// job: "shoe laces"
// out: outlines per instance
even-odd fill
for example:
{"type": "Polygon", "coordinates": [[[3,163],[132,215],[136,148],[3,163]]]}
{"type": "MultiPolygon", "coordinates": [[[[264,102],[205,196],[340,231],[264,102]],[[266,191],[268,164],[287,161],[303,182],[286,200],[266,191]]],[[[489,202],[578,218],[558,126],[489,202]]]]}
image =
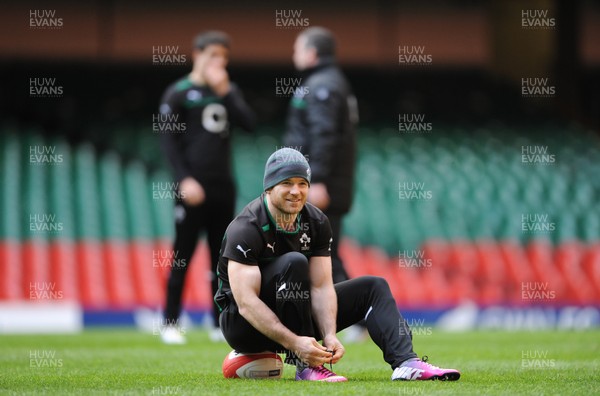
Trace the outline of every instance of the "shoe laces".
{"type": "Polygon", "coordinates": [[[332,354],[331,357],[329,364],[330,366],[329,372],[330,370],[332,373],[332,364],[334,352],[333,350],[329,350],[328,348],[327,352],[330,352],[332,354]]]}
{"type": "Polygon", "coordinates": [[[421,362],[427,366],[432,369],[437,369],[439,368],[435,366],[429,363],[428,364],[429,357],[426,355],[425,355],[421,357],[421,362]]]}
{"type": "Polygon", "coordinates": [[[330,377],[336,375],[332,371],[328,369],[323,365],[315,367],[312,368],[312,369],[326,376],[326,377],[330,377]]]}

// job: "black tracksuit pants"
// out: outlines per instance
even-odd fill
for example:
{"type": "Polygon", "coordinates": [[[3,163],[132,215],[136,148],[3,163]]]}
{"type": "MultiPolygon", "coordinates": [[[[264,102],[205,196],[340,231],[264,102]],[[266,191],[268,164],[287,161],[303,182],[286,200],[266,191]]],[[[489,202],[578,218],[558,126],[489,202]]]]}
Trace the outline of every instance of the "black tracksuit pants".
{"type": "Polygon", "coordinates": [[[334,284],[350,279],[339,255],[339,246],[341,234],[341,230],[343,214],[327,212],[326,210],[325,213],[329,220],[332,232],[333,241],[331,245],[332,274],[334,284]]]}
{"type": "MultiPolygon", "coordinates": [[[[182,308],[182,298],[186,275],[201,231],[206,230],[210,256],[212,296],[218,291],[218,280],[216,274],[216,268],[222,241],[227,227],[234,217],[235,203],[235,188],[233,182],[224,181],[219,183],[202,183],[207,198],[201,205],[193,207],[185,204],[180,199],[175,206],[175,238],[172,250],[177,254],[177,260],[187,265],[172,266],[167,284],[166,305],[164,316],[167,324],[177,324],[182,308]]],[[[219,327],[219,311],[217,306],[213,303],[212,313],[215,325],[219,327]]]]}
{"type": "MultiPolygon", "coordinates": [[[[364,319],[370,336],[382,351],[385,360],[393,369],[407,359],[417,357],[412,348],[412,335],[405,321],[399,312],[386,280],[380,277],[363,276],[334,284],[338,304],[337,321],[337,331],[342,330],[364,319]]],[[[317,341],[322,338],[317,329],[311,314],[309,267],[307,258],[300,253],[292,252],[281,256],[265,267],[261,268],[262,281],[261,286],[260,299],[273,310],[282,323],[297,335],[316,337],[317,341]]],[[[228,344],[238,352],[251,353],[266,351],[283,352],[290,354],[283,347],[262,334],[246,321],[239,313],[234,299],[230,296],[229,303],[220,316],[221,327],[228,344]]],[[[292,363],[288,358],[287,362],[292,363]]]]}

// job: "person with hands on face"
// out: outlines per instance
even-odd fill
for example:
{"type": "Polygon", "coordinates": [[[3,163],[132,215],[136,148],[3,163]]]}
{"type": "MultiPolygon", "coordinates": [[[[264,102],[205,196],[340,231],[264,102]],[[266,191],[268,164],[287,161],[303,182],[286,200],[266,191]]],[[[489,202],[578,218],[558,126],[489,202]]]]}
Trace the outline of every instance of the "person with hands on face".
{"type": "Polygon", "coordinates": [[[223,240],[217,269],[220,287],[214,298],[220,310],[220,324],[227,343],[239,353],[256,353],[269,351],[286,354],[285,362],[296,366],[296,380],[343,382],[346,378],[331,371],[325,365],[338,363],[345,355],[344,347],[337,337],[336,333],[364,319],[372,339],[382,351],[385,361],[393,368],[392,380],[438,379],[457,380],[460,376],[459,371],[435,367],[418,358],[413,349],[410,329],[400,313],[385,278],[364,276],[334,284],[332,277],[331,249],[332,233],[328,219],[321,210],[307,201],[311,184],[311,169],[305,157],[298,151],[291,148],[282,148],[271,155],[266,163],[263,182],[264,193],[247,205],[228,227],[223,240]]]}
{"type": "MultiPolygon", "coordinates": [[[[159,130],[179,132],[167,132],[160,134],[161,146],[173,170],[178,191],[175,206],[175,238],[173,246],[173,254],[179,265],[172,265],[167,285],[165,316],[166,327],[161,331],[161,339],[168,344],[181,344],[186,341],[179,322],[185,278],[201,231],[206,230],[213,274],[212,284],[213,294],[217,291],[216,265],[222,237],[227,226],[234,216],[235,204],[235,191],[231,165],[230,130],[232,125],[237,125],[248,131],[254,130],[255,115],[244,100],[240,91],[230,80],[226,68],[229,58],[230,39],[225,33],[218,31],[207,31],[197,36],[194,42],[192,71],[169,86],[163,95],[160,106],[161,121],[185,124],[185,129],[164,127],[159,130]]],[[[216,305],[213,309],[213,321],[216,326],[211,332],[211,340],[216,341],[223,340],[218,324],[218,310],[216,305]]]]}

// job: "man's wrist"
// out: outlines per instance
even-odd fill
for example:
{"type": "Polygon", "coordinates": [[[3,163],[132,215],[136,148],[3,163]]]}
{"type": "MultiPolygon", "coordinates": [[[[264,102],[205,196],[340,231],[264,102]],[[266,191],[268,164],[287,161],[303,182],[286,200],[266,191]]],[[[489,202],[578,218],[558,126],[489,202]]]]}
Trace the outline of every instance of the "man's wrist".
{"type": "Polygon", "coordinates": [[[287,350],[292,351],[296,350],[295,349],[296,339],[299,337],[295,335],[287,337],[286,336],[286,340],[280,344],[287,350]]]}
{"type": "Polygon", "coordinates": [[[337,340],[337,337],[335,333],[331,333],[331,334],[326,335],[323,337],[323,341],[324,343],[328,340],[337,340]]]}

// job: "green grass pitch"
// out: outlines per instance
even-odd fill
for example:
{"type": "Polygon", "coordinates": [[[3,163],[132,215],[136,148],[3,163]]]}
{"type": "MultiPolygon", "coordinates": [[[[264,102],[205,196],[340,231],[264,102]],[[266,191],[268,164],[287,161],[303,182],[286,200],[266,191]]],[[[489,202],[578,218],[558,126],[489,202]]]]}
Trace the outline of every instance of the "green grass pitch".
{"type": "Polygon", "coordinates": [[[482,331],[462,333],[444,333],[434,328],[425,335],[414,335],[415,350],[420,355],[428,355],[432,364],[460,369],[462,376],[458,382],[390,382],[391,371],[382,359],[381,353],[371,341],[347,345],[347,354],[334,368],[335,372],[348,377],[348,383],[310,383],[294,381],[294,368],[286,365],[283,380],[225,380],[221,373],[221,362],[230,349],[226,344],[212,344],[203,330],[188,331],[188,344],[184,346],[165,346],[160,343],[158,337],[130,329],[89,330],[77,335],[0,335],[0,394],[97,395],[290,395],[428,395],[432,394],[459,395],[479,394],[484,395],[587,395],[600,394],[600,331],[512,332],[482,331]]]}

